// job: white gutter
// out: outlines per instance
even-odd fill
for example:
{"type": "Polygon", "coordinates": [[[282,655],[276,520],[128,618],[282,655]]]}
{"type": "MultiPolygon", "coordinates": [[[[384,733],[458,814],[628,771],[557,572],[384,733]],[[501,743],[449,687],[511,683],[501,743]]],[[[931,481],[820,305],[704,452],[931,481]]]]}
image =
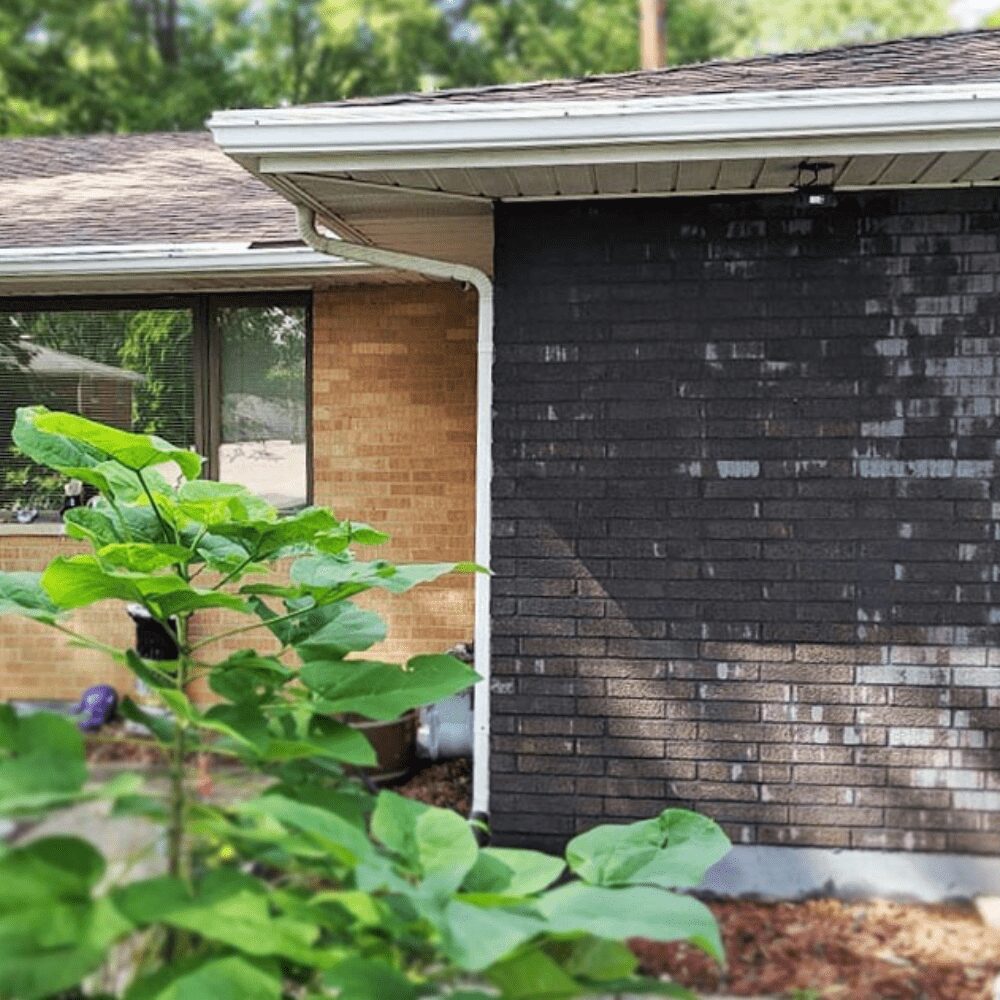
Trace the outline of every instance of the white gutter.
{"type": "MultiPolygon", "coordinates": [[[[473,286],[478,294],[477,432],[476,437],[475,514],[475,561],[483,566],[490,566],[491,548],[492,397],[494,290],[490,277],[476,268],[323,236],[316,228],[316,212],[310,207],[297,205],[299,231],[304,241],[318,253],[390,269],[414,272],[433,278],[457,281],[473,286]]],[[[474,584],[474,667],[482,679],[476,686],[474,697],[473,774],[472,816],[484,820],[489,816],[490,690],[491,675],[490,580],[488,573],[476,573],[474,584]]]]}
{"type": "Polygon", "coordinates": [[[733,155],[745,155],[747,143],[765,152],[769,146],[785,150],[792,141],[834,139],[847,152],[916,146],[923,150],[977,148],[1000,130],[1000,83],[927,86],[841,88],[606,100],[547,100],[456,102],[312,106],[259,110],[234,110],[215,113],[209,123],[218,144],[231,156],[260,158],[257,168],[264,173],[443,166],[493,166],[582,161],[597,153],[606,162],[640,153],[642,158],[659,159],[667,152],[680,155],[687,148],[724,157],[727,144],[734,147],[733,155]]]}
{"type": "Polygon", "coordinates": [[[305,247],[252,248],[248,243],[187,243],[183,244],[129,244],[102,246],[35,247],[0,250],[0,279],[29,277],[168,276],[227,274],[342,272],[368,271],[368,267],[352,261],[336,260],[305,247]]]}

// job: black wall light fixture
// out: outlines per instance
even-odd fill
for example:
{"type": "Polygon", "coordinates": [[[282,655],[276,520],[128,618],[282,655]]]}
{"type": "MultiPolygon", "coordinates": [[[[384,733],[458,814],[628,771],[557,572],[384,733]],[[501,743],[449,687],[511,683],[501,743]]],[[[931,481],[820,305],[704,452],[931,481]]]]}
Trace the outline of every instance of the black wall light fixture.
{"type": "Polygon", "coordinates": [[[798,193],[799,204],[803,207],[817,209],[831,209],[837,206],[838,200],[832,184],[835,164],[828,162],[820,162],[804,160],[798,164],[796,179],[792,185],[798,193]],[[824,182],[822,174],[829,172],[829,180],[824,182]]]}

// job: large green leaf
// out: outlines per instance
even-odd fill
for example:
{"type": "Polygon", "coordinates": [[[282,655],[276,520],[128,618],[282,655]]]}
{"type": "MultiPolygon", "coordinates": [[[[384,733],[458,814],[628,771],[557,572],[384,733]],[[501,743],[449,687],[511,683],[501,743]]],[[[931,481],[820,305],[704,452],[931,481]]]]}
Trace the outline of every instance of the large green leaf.
{"type": "Polygon", "coordinates": [[[571,869],[586,882],[605,886],[653,884],[665,887],[692,887],[698,885],[710,867],[728,854],[732,846],[724,832],[709,818],[687,810],[667,809],[656,818],[628,825],[600,825],[573,839],[567,846],[566,855],[571,869]]]}
{"type": "Polygon", "coordinates": [[[89,506],[68,509],[63,515],[63,523],[67,537],[90,542],[96,549],[123,541],[124,533],[120,522],[116,523],[110,513],[106,513],[89,506]]]}
{"type": "Polygon", "coordinates": [[[448,563],[397,565],[384,561],[366,562],[347,560],[333,556],[316,556],[299,559],[293,564],[290,571],[292,580],[314,593],[320,601],[325,591],[337,590],[347,585],[357,585],[365,589],[377,588],[400,594],[420,584],[431,582],[453,572],[464,573],[482,571],[480,567],[470,563],[448,563]]]}
{"type": "Polygon", "coordinates": [[[280,971],[270,963],[257,961],[234,955],[218,957],[210,955],[174,962],[135,982],[126,993],[126,1000],[281,1000],[282,988],[280,971]]]}
{"type": "Polygon", "coordinates": [[[372,959],[352,958],[338,964],[323,974],[323,980],[325,984],[338,990],[338,1000],[416,1000],[418,994],[413,986],[402,973],[386,963],[372,959]]]}
{"type": "Polygon", "coordinates": [[[638,959],[625,943],[589,937],[553,942],[546,946],[547,953],[558,959],[566,971],[575,978],[587,981],[605,982],[624,979],[632,976],[638,966],[638,959]]]}
{"type": "Polygon", "coordinates": [[[56,620],[60,609],[41,585],[41,573],[27,572],[0,573],[0,615],[9,614],[17,614],[50,624],[56,620]]]}
{"type": "Polygon", "coordinates": [[[43,431],[38,425],[39,419],[50,413],[44,406],[18,408],[12,433],[13,440],[20,452],[40,465],[50,468],[69,478],[76,478],[102,491],[108,490],[107,480],[97,467],[106,459],[105,455],[88,442],[67,438],[58,434],[43,431]]]}
{"type": "Polygon", "coordinates": [[[19,718],[9,705],[0,705],[0,815],[14,815],[34,812],[74,802],[82,793],[87,776],[82,735],[67,718],[49,713],[39,713],[19,718]]]}
{"type": "Polygon", "coordinates": [[[361,767],[374,767],[378,764],[376,752],[363,733],[351,726],[332,719],[317,716],[312,719],[304,741],[312,748],[312,754],[331,758],[346,764],[361,767]]]}
{"type": "Polygon", "coordinates": [[[273,691],[291,680],[296,675],[277,658],[261,656],[250,650],[245,650],[231,656],[214,668],[209,678],[210,688],[217,694],[233,703],[257,703],[269,697],[273,691]]]}
{"type": "Polygon", "coordinates": [[[324,709],[332,713],[353,712],[372,719],[391,720],[416,707],[429,704],[468,688],[480,679],[473,669],[453,657],[444,654],[413,657],[405,667],[376,661],[345,660],[308,662],[299,673],[304,684],[322,697],[324,709]]]}
{"type": "Polygon", "coordinates": [[[362,652],[386,638],[386,624],[376,612],[359,608],[352,603],[347,601],[318,609],[310,615],[288,621],[288,644],[293,645],[303,661],[318,660],[337,660],[352,652],[362,652]],[[319,626],[310,631],[308,626],[315,621],[319,626]]]}
{"type": "Polygon", "coordinates": [[[546,930],[544,921],[535,916],[498,907],[486,908],[454,900],[446,904],[444,921],[446,932],[444,947],[447,956],[460,968],[469,971],[482,971],[507,957],[523,944],[546,930]]]}
{"type": "Polygon", "coordinates": [[[578,983],[562,969],[559,964],[539,948],[535,947],[521,952],[494,965],[487,970],[486,977],[501,990],[503,1000],[567,1000],[580,995],[582,991],[578,983]]]}
{"type": "Polygon", "coordinates": [[[233,810],[243,816],[272,820],[307,835],[317,845],[335,856],[342,862],[352,867],[372,853],[372,847],[365,833],[353,824],[337,814],[318,806],[299,802],[281,795],[267,794],[240,804],[233,810]]]}
{"type": "Polygon", "coordinates": [[[313,924],[273,914],[269,897],[264,885],[253,877],[231,869],[218,869],[207,874],[192,895],[180,880],[165,876],[131,884],[114,894],[115,905],[135,924],[145,926],[163,923],[176,928],[189,931],[256,957],[279,956],[310,966],[318,957],[313,947],[319,929],[313,924]]]}
{"type": "Polygon", "coordinates": [[[543,891],[560,877],[566,866],[562,860],[536,851],[519,849],[487,847],[481,850],[474,866],[467,875],[462,887],[463,891],[475,893],[501,893],[513,896],[529,896],[543,891]]]}
{"type": "Polygon", "coordinates": [[[279,513],[275,508],[243,486],[229,483],[222,483],[206,480],[196,480],[182,484],[177,494],[179,510],[187,517],[210,528],[252,522],[264,523],[276,520],[279,513]]]}
{"type": "Polygon", "coordinates": [[[108,572],[96,557],[85,554],[69,557],[58,557],[49,563],[41,578],[41,585],[55,603],[66,609],[82,607],[110,599],[143,604],[155,609],[163,619],[183,612],[209,608],[222,608],[250,614],[252,609],[248,602],[232,595],[194,587],[175,574],[154,574],[125,571],[108,572]]]}
{"type": "Polygon", "coordinates": [[[101,546],[97,553],[97,557],[104,565],[140,573],[150,573],[176,565],[188,562],[191,556],[190,550],[180,546],[166,543],[154,544],[143,542],[116,543],[101,546]]]}
{"type": "Polygon", "coordinates": [[[37,840],[0,856],[0,996],[26,1000],[48,997],[77,985],[81,979],[99,965],[112,943],[132,928],[127,919],[106,900],[94,900],[93,891],[104,872],[104,860],[88,842],[74,838],[60,837],[37,840]]]}
{"type": "Polygon", "coordinates": [[[175,446],[156,436],[131,433],[96,422],[75,414],[60,412],[38,412],[33,421],[36,428],[46,434],[61,436],[73,445],[84,447],[107,456],[131,471],[140,471],[153,466],[175,463],[187,479],[195,479],[201,472],[202,458],[195,453],[175,446]]]}
{"type": "Polygon", "coordinates": [[[586,988],[580,992],[585,996],[599,996],[603,999],[609,996],[617,997],[626,995],[630,997],[641,995],[668,997],[674,1000],[698,1000],[697,995],[677,983],[652,979],[642,979],[628,978],[617,980],[586,983],[586,988]]]}
{"type": "Polygon", "coordinates": [[[338,522],[327,508],[310,507],[290,515],[276,519],[244,520],[234,518],[212,523],[212,531],[241,545],[255,560],[269,561],[309,552],[316,537],[337,526],[338,522]]]}
{"type": "Polygon", "coordinates": [[[620,888],[605,888],[579,883],[573,883],[546,893],[535,902],[536,907],[548,921],[551,930],[562,933],[580,932],[614,941],[637,937],[660,941],[688,941],[721,962],[725,959],[718,928],[711,911],[696,899],[653,887],[635,886],[620,888]]]}
{"type": "Polygon", "coordinates": [[[453,811],[426,806],[390,792],[382,792],[378,797],[371,825],[372,834],[384,845],[402,858],[404,862],[422,878],[423,885],[428,892],[440,895],[455,891],[476,862],[478,847],[469,824],[453,811]]]}

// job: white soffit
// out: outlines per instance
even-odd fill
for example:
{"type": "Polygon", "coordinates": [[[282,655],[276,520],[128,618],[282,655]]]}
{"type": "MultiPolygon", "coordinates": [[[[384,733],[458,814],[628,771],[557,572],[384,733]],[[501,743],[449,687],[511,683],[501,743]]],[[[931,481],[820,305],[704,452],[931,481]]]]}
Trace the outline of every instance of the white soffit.
{"type": "Polygon", "coordinates": [[[493,202],[789,191],[803,159],[827,161],[833,169],[822,176],[842,189],[928,187],[996,183],[1000,177],[1000,83],[966,85],[852,88],[631,99],[453,103],[448,101],[316,106],[218,112],[208,123],[220,148],[288,197],[316,208],[347,238],[488,267],[492,226],[485,225],[493,202]]]}

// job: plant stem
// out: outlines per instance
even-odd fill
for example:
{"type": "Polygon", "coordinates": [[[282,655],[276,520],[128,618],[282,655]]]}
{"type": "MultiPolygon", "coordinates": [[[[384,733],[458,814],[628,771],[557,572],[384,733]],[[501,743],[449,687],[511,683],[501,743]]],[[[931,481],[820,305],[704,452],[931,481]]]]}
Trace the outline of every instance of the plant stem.
{"type": "MultiPolygon", "coordinates": [[[[190,879],[190,865],[185,842],[185,829],[187,808],[185,759],[187,752],[187,725],[183,719],[177,718],[173,745],[170,749],[170,783],[168,835],[168,874],[186,880],[190,879]]],[[[183,694],[189,682],[189,651],[187,647],[187,615],[181,615],[177,623],[177,642],[179,651],[176,687],[183,694]]]]}
{"type": "Polygon", "coordinates": [[[256,557],[256,552],[247,557],[246,559],[214,585],[211,589],[215,591],[219,590],[235,578],[249,565],[253,562],[256,557]]]}
{"type": "Polygon", "coordinates": [[[50,626],[84,646],[106,653],[120,660],[121,656],[121,650],[115,647],[109,645],[87,636],[81,635],[62,625],[57,622],[51,622],[50,626]]]}
{"type": "Polygon", "coordinates": [[[262,621],[246,626],[242,626],[208,637],[195,644],[191,648],[191,653],[207,645],[224,639],[260,628],[269,626],[305,615],[315,611],[322,605],[312,605],[312,606],[262,621]]]}
{"type": "Polygon", "coordinates": [[[178,540],[176,530],[169,532],[167,524],[141,471],[135,469],[135,473],[142,487],[165,537],[166,538],[172,534],[175,542],[178,540]]]}

